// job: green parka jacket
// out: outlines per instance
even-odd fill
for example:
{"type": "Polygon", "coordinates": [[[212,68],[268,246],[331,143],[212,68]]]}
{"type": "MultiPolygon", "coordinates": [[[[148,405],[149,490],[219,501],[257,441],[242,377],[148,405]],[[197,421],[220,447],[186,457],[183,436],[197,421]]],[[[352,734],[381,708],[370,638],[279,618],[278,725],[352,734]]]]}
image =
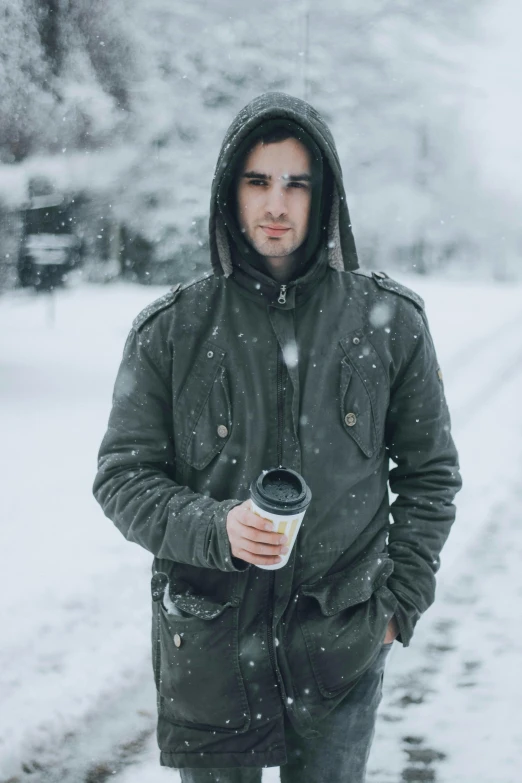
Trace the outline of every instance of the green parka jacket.
{"type": "Polygon", "coordinates": [[[380,652],[389,620],[396,613],[402,645],[409,645],[416,622],[433,601],[440,553],[455,517],[453,499],[461,483],[440,371],[421,298],[382,273],[362,274],[358,269],[340,166],[331,132],[316,111],[304,102],[279,93],[268,93],[251,102],[236,118],[224,140],[212,188],[210,231],[212,272],[204,278],[172,290],[138,315],[129,333],[115,386],[108,428],[101,445],[93,492],[104,511],[126,538],[153,553],[153,574],[165,574],[176,614],[168,613],[160,599],[152,602],[152,659],[158,697],[160,764],[176,767],[278,766],[285,763],[284,712],[303,736],[313,736],[315,723],[341,701],[380,652]],[[306,273],[283,286],[261,273],[240,273],[231,262],[230,244],[216,206],[217,187],[237,145],[259,122],[276,117],[290,118],[301,124],[319,145],[335,177],[328,241],[306,273]],[[314,496],[287,567],[268,572],[232,557],[225,524],[229,510],[249,496],[249,483],[263,470],[281,464],[301,472],[314,496]],[[388,486],[396,497],[390,509],[388,486]]]}

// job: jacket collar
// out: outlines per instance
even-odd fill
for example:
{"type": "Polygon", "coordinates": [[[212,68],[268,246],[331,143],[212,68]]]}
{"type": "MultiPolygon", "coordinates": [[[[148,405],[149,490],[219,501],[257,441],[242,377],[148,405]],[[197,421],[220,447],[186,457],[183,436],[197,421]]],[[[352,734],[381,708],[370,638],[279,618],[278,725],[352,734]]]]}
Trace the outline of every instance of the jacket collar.
{"type": "Polygon", "coordinates": [[[314,293],[328,271],[328,256],[326,248],[321,248],[318,252],[314,261],[303,275],[283,284],[249,264],[238,254],[234,256],[233,270],[229,280],[237,285],[241,293],[249,298],[258,302],[264,302],[268,305],[283,309],[292,309],[304,302],[314,293]]]}

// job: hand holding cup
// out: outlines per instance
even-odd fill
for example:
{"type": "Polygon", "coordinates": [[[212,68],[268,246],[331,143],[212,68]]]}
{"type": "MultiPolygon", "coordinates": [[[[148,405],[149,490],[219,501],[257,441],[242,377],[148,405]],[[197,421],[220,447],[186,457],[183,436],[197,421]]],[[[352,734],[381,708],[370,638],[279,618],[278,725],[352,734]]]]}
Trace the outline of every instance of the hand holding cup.
{"type": "Polygon", "coordinates": [[[286,537],[274,531],[274,526],[273,522],[260,516],[251,510],[251,501],[249,499],[229,510],[227,515],[226,528],[231,547],[232,555],[254,565],[275,565],[282,561],[281,555],[288,553],[287,541],[286,537]]]}

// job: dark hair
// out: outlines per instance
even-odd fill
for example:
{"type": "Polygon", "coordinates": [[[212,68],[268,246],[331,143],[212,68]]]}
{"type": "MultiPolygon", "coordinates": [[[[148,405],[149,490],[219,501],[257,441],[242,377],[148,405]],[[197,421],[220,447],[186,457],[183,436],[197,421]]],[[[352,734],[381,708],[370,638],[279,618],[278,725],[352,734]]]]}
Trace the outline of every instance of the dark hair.
{"type": "Polygon", "coordinates": [[[299,141],[298,134],[290,128],[283,126],[277,126],[269,129],[261,135],[257,136],[243,153],[238,161],[236,171],[240,171],[244,163],[254,148],[261,144],[267,145],[282,142],[288,139],[295,139],[299,141]]]}
{"type": "Polygon", "coordinates": [[[268,144],[283,142],[291,138],[297,138],[296,134],[289,129],[284,127],[276,127],[257,138],[253,146],[255,146],[259,143],[268,144]]]}

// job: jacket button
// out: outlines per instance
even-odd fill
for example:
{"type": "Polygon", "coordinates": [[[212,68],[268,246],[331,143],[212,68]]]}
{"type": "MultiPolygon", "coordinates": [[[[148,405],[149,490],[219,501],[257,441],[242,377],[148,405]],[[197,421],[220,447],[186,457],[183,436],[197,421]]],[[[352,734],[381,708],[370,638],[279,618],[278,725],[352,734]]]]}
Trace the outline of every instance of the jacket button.
{"type": "Polygon", "coordinates": [[[213,351],[209,350],[207,353],[207,357],[210,358],[212,358],[214,354],[213,351]]]}
{"type": "Polygon", "coordinates": [[[228,430],[226,426],[224,425],[219,425],[217,429],[217,433],[220,438],[226,438],[228,435],[228,430]]]}
{"type": "Polygon", "coordinates": [[[347,426],[351,427],[355,425],[357,420],[357,419],[356,415],[352,412],[345,414],[344,420],[347,425],[347,426]]]}
{"type": "Polygon", "coordinates": [[[177,633],[175,633],[173,638],[175,646],[178,648],[181,646],[182,642],[181,636],[177,633]]]}
{"type": "Polygon", "coordinates": [[[360,338],[356,337],[354,337],[352,341],[354,345],[359,345],[360,343],[360,338]]]}

